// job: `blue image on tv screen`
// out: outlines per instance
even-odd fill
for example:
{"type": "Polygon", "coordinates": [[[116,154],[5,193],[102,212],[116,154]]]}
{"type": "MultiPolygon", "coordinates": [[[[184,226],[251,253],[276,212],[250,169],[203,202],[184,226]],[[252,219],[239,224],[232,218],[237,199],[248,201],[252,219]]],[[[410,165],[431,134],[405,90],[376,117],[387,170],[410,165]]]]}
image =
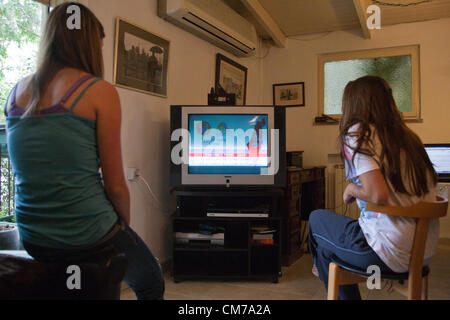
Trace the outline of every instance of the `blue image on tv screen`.
{"type": "Polygon", "coordinates": [[[188,174],[260,174],[262,168],[267,168],[269,159],[268,152],[268,114],[189,114],[188,119],[189,141],[188,174]]]}

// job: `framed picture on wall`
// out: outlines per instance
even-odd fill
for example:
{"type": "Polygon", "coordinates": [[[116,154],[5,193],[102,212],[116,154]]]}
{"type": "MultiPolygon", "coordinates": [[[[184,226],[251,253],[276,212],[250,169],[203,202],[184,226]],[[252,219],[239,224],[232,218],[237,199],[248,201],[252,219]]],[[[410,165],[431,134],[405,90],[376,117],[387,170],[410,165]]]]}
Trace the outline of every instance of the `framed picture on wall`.
{"type": "Polygon", "coordinates": [[[116,86],[162,97],[167,97],[167,79],[169,48],[170,41],[162,37],[118,17],[116,21],[116,31],[114,73],[114,83],[116,86]]]}
{"type": "Polygon", "coordinates": [[[273,84],[273,104],[276,106],[297,107],[301,106],[305,106],[305,95],[304,82],[294,82],[296,83],[291,83],[273,84]]]}
{"type": "Polygon", "coordinates": [[[247,68],[239,64],[234,61],[223,55],[218,53],[216,57],[216,67],[215,86],[217,91],[220,85],[228,94],[232,93],[236,94],[236,105],[246,105],[246,96],[247,74],[247,68]]]}

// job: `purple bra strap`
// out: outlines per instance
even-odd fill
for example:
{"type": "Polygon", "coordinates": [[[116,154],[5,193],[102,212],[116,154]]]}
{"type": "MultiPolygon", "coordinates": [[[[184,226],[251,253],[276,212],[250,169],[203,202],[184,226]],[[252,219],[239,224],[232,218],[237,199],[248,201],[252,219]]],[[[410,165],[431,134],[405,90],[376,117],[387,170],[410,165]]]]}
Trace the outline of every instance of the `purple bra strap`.
{"type": "Polygon", "coordinates": [[[12,92],[11,93],[11,104],[15,104],[16,98],[16,94],[17,88],[19,84],[19,81],[13,88],[12,92]]]}
{"type": "Polygon", "coordinates": [[[92,78],[94,78],[94,76],[90,74],[86,75],[77,80],[69,89],[66,93],[61,99],[60,103],[65,103],[76,90],[86,81],[92,78]]]}
{"type": "Polygon", "coordinates": [[[15,85],[10,93],[10,95],[8,96],[4,111],[4,115],[8,117],[8,113],[16,107],[15,103],[16,97],[16,91],[19,83],[15,83],[17,84],[15,85]],[[11,102],[8,106],[8,103],[10,100],[11,98],[11,102]],[[11,108],[8,107],[11,106],[11,108]]]}

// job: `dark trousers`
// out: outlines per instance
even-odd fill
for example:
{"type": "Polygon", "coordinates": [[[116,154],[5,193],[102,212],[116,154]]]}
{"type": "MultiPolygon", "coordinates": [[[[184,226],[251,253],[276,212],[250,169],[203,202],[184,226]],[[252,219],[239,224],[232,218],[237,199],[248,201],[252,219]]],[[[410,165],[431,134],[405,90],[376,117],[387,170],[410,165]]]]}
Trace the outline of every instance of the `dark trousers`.
{"type": "Polygon", "coordinates": [[[38,261],[47,262],[76,261],[81,261],[94,257],[107,248],[111,248],[116,252],[124,253],[127,261],[127,269],[123,280],[131,287],[139,300],[159,300],[163,299],[164,289],[164,281],[160,264],[143,241],[129,226],[124,223],[119,221],[117,225],[101,240],[98,243],[86,248],[72,249],[57,249],[45,248],[23,242],[26,251],[34,258],[38,261]]]}
{"type": "MultiPolygon", "coordinates": [[[[333,256],[356,267],[366,270],[368,266],[373,265],[379,266],[381,272],[392,272],[378,256],[368,244],[357,220],[325,210],[314,210],[309,217],[309,247],[315,264],[318,270],[320,280],[324,283],[326,290],[328,289],[328,282],[329,266],[333,256]]],[[[339,287],[339,299],[344,300],[360,300],[361,297],[357,283],[356,285],[344,285],[339,287]]]]}

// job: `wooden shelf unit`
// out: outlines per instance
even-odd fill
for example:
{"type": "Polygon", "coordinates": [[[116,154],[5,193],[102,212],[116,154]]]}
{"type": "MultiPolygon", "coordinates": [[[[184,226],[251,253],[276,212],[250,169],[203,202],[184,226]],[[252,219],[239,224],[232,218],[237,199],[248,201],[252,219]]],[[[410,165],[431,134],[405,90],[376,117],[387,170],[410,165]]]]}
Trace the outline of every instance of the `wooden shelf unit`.
{"type": "Polygon", "coordinates": [[[325,208],[325,166],[320,167],[300,168],[289,167],[287,170],[287,185],[285,194],[281,204],[280,214],[282,221],[282,251],[281,262],[283,266],[288,266],[300,258],[303,254],[305,242],[307,241],[307,221],[311,212],[316,209],[321,209],[325,208]]]}
{"type": "Polygon", "coordinates": [[[229,189],[217,189],[213,190],[197,189],[178,189],[174,190],[177,199],[177,212],[173,220],[173,232],[198,232],[200,223],[225,229],[224,246],[208,245],[174,244],[173,251],[173,277],[175,282],[188,279],[207,279],[211,278],[228,279],[269,279],[276,283],[281,273],[281,220],[278,214],[279,202],[283,194],[283,189],[229,189]],[[270,212],[269,217],[262,218],[252,217],[206,217],[207,209],[215,207],[237,209],[267,208],[270,212]],[[260,244],[251,244],[252,226],[266,226],[277,231],[273,235],[274,245],[260,244]]]}

